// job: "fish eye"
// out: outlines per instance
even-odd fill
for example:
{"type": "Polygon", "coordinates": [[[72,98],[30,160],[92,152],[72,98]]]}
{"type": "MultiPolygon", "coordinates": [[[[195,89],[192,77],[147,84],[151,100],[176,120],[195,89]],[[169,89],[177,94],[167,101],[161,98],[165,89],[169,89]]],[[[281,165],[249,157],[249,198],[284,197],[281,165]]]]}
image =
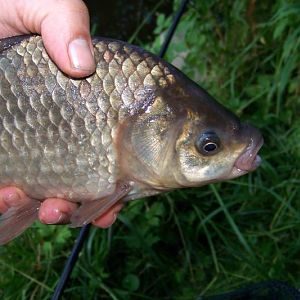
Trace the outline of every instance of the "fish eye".
{"type": "Polygon", "coordinates": [[[197,140],[195,144],[196,147],[199,152],[200,153],[207,156],[216,154],[219,151],[220,147],[220,140],[216,133],[212,132],[205,132],[207,133],[202,133],[200,136],[197,140]]]}

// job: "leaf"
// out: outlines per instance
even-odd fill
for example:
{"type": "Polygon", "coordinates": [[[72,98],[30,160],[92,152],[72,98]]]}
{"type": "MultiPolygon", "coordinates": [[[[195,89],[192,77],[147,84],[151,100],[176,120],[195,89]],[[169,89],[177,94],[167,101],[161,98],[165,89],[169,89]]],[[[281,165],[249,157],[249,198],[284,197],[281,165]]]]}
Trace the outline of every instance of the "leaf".
{"type": "Polygon", "coordinates": [[[140,285],[140,281],[138,277],[136,275],[132,274],[128,274],[123,280],[122,282],[122,286],[126,289],[131,292],[137,291],[140,285]]]}

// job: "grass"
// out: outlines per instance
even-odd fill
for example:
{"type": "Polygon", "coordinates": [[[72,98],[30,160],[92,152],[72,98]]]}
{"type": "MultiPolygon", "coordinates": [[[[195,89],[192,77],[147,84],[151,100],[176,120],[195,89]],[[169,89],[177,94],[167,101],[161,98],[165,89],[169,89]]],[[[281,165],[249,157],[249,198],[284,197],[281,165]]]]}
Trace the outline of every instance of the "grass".
{"type": "MultiPolygon", "coordinates": [[[[138,200],[131,203],[123,211],[111,231],[93,229],[77,264],[65,294],[65,299],[194,299],[200,295],[209,295],[232,290],[246,284],[271,279],[283,280],[300,289],[300,121],[300,75],[300,7],[297,1],[216,1],[192,1],[178,29],[177,34],[167,54],[167,60],[179,62],[182,70],[205,88],[221,102],[239,115],[243,120],[247,120],[261,129],[265,139],[265,144],[261,152],[263,163],[258,170],[242,178],[197,189],[181,190],[144,200],[138,200]]],[[[0,248],[0,296],[4,299],[49,299],[57,281],[77,231],[64,226],[54,227],[38,224],[8,246],[0,248]]],[[[162,33],[170,26],[171,18],[157,12],[157,24],[154,43],[145,46],[157,53],[162,41],[162,33]]]]}

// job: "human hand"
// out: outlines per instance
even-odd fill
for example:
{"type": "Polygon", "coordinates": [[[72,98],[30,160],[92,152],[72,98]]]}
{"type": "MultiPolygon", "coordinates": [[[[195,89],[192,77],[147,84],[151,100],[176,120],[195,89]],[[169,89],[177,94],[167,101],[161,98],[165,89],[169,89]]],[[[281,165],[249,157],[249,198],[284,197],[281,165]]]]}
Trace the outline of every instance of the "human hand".
{"type": "MultiPolygon", "coordinates": [[[[61,70],[70,76],[79,78],[89,75],[95,71],[95,64],[93,54],[93,49],[89,32],[89,16],[88,11],[84,3],[80,0],[13,0],[0,0],[0,38],[23,34],[34,33],[42,34],[44,44],[50,56],[61,70]]],[[[52,198],[44,201],[41,206],[39,212],[39,217],[40,221],[47,224],[68,223],[72,212],[77,208],[77,204],[62,199],[52,198]]],[[[0,189],[0,213],[4,212],[10,207],[19,205],[28,200],[26,195],[19,189],[12,187],[0,189]]],[[[93,222],[96,226],[104,228],[108,227],[114,223],[117,213],[122,209],[122,204],[116,204],[105,214],[93,222]]]]}
{"type": "MultiPolygon", "coordinates": [[[[69,223],[70,218],[72,213],[76,210],[77,204],[72,202],[57,198],[49,198],[42,202],[39,211],[39,218],[42,223],[49,224],[64,224],[69,223]]],[[[0,213],[4,213],[6,211],[11,207],[19,206],[25,202],[28,201],[28,197],[19,189],[14,187],[7,187],[0,189],[0,213]]],[[[124,205],[121,203],[116,203],[112,208],[99,218],[92,222],[94,225],[102,228],[106,228],[110,226],[115,222],[117,215],[124,205]]]]}
{"type": "Polygon", "coordinates": [[[88,11],[84,3],[80,0],[33,0],[29,1],[25,0],[0,0],[0,38],[16,35],[32,33],[38,33],[42,35],[45,46],[50,56],[62,71],[73,77],[83,77],[89,75],[95,71],[95,64],[93,56],[93,49],[89,32],[89,16],[88,11]]]}

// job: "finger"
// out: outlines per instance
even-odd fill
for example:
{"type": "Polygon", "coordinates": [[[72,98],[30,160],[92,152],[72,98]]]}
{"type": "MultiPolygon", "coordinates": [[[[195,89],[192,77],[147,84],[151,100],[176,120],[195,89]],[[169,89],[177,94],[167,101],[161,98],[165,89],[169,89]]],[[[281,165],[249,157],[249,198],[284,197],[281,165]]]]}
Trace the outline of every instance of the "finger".
{"type": "Polygon", "coordinates": [[[28,197],[22,191],[17,188],[13,187],[7,187],[0,189],[0,212],[3,213],[9,209],[11,207],[17,206],[22,204],[27,201],[29,201],[28,197]]]}
{"type": "Polygon", "coordinates": [[[117,204],[113,206],[110,210],[100,217],[93,221],[93,225],[103,228],[107,228],[109,227],[116,221],[118,213],[120,212],[124,205],[123,203],[117,203],[117,204]]]}
{"type": "Polygon", "coordinates": [[[95,71],[95,64],[92,45],[89,30],[89,16],[88,11],[83,1],[79,0],[20,0],[16,1],[4,1],[3,8],[0,12],[0,29],[7,31],[7,36],[15,34],[34,33],[41,33],[44,43],[48,53],[62,71],[73,77],[83,77],[89,75],[95,71]]]}
{"type": "Polygon", "coordinates": [[[68,224],[72,213],[77,209],[77,204],[72,202],[57,198],[49,198],[42,202],[39,212],[39,218],[42,223],[49,224],[68,224]]]}

